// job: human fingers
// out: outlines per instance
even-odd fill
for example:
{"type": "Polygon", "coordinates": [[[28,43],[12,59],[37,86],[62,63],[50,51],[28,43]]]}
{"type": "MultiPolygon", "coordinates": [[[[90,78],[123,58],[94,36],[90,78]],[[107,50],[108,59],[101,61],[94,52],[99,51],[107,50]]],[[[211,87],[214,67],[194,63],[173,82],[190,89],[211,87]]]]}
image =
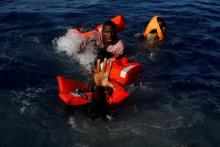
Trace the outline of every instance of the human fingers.
{"type": "Polygon", "coordinates": [[[108,65],[106,70],[107,74],[108,77],[111,71],[112,66],[112,62],[110,61],[108,65]]]}
{"type": "Polygon", "coordinates": [[[104,73],[106,70],[107,62],[107,58],[104,58],[104,60],[102,64],[102,68],[101,68],[104,73]]]}

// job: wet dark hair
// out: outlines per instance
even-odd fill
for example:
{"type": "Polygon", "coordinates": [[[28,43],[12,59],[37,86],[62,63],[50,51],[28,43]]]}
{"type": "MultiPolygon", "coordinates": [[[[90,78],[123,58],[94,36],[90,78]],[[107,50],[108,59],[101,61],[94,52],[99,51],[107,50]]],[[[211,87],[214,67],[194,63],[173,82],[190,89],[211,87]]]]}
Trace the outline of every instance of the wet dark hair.
{"type": "Polygon", "coordinates": [[[149,32],[151,33],[156,33],[157,35],[157,31],[158,30],[154,29],[149,32]]]}
{"type": "Polygon", "coordinates": [[[157,19],[158,23],[161,28],[164,27],[166,28],[166,25],[164,21],[161,17],[157,17],[157,19]]]}
{"type": "Polygon", "coordinates": [[[152,41],[153,38],[154,41],[157,41],[154,39],[159,39],[159,37],[156,29],[154,29],[150,31],[152,32],[148,33],[152,35],[151,37],[152,39],[149,39],[152,41]]]}
{"type": "Polygon", "coordinates": [[[116,26],[115,23],[109,20],[110,21],[106,21],[103,25],[103,29],[104,29],[108,26],[110,26],[114,28],[115,30],[116,26]]]}
{"type": "Polygon", "coordinates": [[[112,57],[114,55],[112,53],[108,52],[107,52],[106,48],[100,48],[98,49],[97,50],[97,54],[94,62],[94,66],[96,66],[98,58],[99,60],[100,58],[100,62],[103,62],[105,57],[106,58],[108,59],[112,57]]]}

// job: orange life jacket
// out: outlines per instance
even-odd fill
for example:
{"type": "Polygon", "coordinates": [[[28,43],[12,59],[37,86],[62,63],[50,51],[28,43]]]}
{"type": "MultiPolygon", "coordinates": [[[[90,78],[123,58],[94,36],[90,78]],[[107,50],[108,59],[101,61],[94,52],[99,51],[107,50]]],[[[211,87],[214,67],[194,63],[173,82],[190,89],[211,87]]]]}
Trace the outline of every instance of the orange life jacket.
{"type": "Polygon", "coordinates": [[[163,41],[165,39],[164,34],[160,27],[159,22],[158,24],[157,18],[161,16],[154,16],[150,21],[147,26],[144,33],[144,34],[145,39],[149,33],[153,30],[155,29],[157,32],[159,39],[159,41],[163,41]]]}

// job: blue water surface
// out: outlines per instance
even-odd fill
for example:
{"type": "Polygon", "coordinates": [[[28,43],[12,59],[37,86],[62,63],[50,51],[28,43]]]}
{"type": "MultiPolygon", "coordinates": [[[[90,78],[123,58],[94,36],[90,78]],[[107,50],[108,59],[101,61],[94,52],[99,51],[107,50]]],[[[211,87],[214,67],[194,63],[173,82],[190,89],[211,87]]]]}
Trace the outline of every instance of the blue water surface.
{"type": "Polygon", "coordinates": [[[111,146],[162,147],[216,147],[220,146],[220,70],[220,4],[218,0],[140,0],[105,0],[5,0],[0,0],[0,7],[0,124],[0,147],[7,147],[51,147],[84,147],[111,146]],[[64,35],[70,27],[83,27],[89,29],[119,14],[123,14],[126,19],[127,28],[119,34],[126,44],[126,54],[133,60],[141,62],[143,66],[142,85],[130,87],[131,95],[128,100],[116,109],[118,116],[113,122],[100,119],[92,120],[85,115],[80,108],[68,107],[59,100],[56,79],[56,75],[64,75],[82,81],[88,81],[89,76],[76,60],[61,52],[57,52],[54,40],[64,35]],[[149,19],[156,14],[163,17],[167,26],[167,39],[165,44],[161,46],[161,52],[152,56],[148,50],[141,48],[139,40],[134,37],[135,34],[143,32],[149,19]]]}

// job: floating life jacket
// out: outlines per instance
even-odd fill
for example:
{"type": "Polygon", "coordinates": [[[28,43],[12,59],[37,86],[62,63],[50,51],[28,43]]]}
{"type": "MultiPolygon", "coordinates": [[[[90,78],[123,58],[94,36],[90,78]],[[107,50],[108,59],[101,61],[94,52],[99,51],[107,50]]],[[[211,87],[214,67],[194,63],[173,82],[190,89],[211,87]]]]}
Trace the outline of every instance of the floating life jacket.
{"type": "Polygon", "coordinates": [[[149,33],[153,30],[156,30],[159,38],[159,41],[163,41],[165,39],[164,34],[159,24],[157,18],[160,16],[154,16],[150,21],[147,26],[144,33],[144,37],[146,38],[149,33]]]}
{"type": "MultiPolygon", "coordinates": [[[[58,85],[59,89],[59,97],[65,104],[75,106],[79,106],[88,104],[92,100],[93,96],[93,93],[91,92],[77,92],[77,89],[81,89],[83,91],[87,89],[88,85],[88,83],[81,82],[72,80],[61,76],[57,76],[58,85]]],[[[113,81],[112,83],[113,83],[115,89],[111,95],[106,95],[106,101],[108,105],[118,104],[125,100],[129,95],[129,93],[122,87],[117,83],[113,81]]]]}
{"type": "Polygon", "coordinates": [[[128,58],[126,57],[122,57],[121,59],[117,60],[114,58],[107,59],[109,60],[107,61],[112,61],[112,67],[109,78],[112,80],[114,80],[121,84],[126,85],[130,84],[136,80],[137,80],[140,74],[141,70],[141,64],[138,62],[128,62],[128,58]]]}
{"type": "MultiPolygon", "coordinates": [[[[115,23],[116,27],[116,31],[120,32],[125,29],[125,20],[123,16],[122,15],[118,15],[111,19],[111,21],[115,23]]],[[[104,23],[100,24],[94,29],[87,32],[83,32],[79,30],[81,29],[75,28],[77,29],[72,29],[68,30],[71,32],[72,31],[76,31],[82,35],[83,37],[88,38],[93,32],[97,31],[101,31],[103,24],[104,23]]]]}
{"type": "Polygon", "coordinates": [[[59,89],[59,96],[60,98],[65,104],[70,105],[84,105],[91,101],[93,94],[92,92],[85,92],[84,94],[87,98],[84,97],[76,92],[76,89],[80,89],[84,90],[88,87],[88,83],[87,83],[76,81],[62,77],[63,76],[57,76],[58,85],[59,89]]]}

